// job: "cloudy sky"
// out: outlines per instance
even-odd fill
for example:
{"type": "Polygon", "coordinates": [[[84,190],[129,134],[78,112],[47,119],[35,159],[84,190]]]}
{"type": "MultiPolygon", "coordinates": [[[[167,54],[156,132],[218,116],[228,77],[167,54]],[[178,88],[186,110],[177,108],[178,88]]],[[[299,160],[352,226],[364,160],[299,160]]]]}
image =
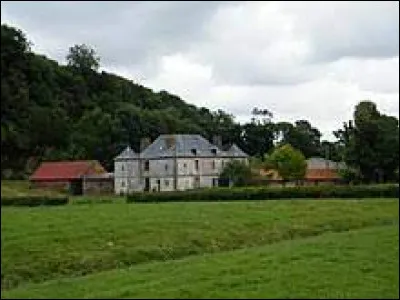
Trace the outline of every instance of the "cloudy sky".
{"type": "Polygon", "coordinates": [[[222,109],[236,116],[236,120],[242,122],[249,120],[251,111],[254,106],[270,109],[274,114],[274,121],[306,119],[319,128],[324,138],[332,140],[332,131],[341,127],[342,122],[352,118],[354,107],[360,100],[369,99],[377,103],[379,111],[399,117],[399,2],[391,2],[232,2],[173,2],[80,2],[13,2],[1,1],[1,22],[16,26],[25,32],[34,45],[32,50],[46,55],[63,63],[69,47],[75,44],[85,43],[94,47],[101,58],[102,69],[116,73],[155,90],[165,90],[178,95],[188,102],[213,109],[222,109]]]}

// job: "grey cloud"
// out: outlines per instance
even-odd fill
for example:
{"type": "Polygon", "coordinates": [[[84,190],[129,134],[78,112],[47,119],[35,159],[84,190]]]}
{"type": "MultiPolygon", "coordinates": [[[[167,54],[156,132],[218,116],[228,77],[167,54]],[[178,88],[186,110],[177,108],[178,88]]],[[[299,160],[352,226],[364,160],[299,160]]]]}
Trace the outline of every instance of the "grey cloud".
{"type": "Polygon", "coordinates": [[[83,1],[77,2],[71,1],[49,2],[45,1],[27,2],[8,2],[2,1],[1,5],[7,16],[18,21],[29,36],[31,32],[48,51],[53,59],[63,60],[70,46],[77,43],[86,43],[96,48],[105,68],[129,68],[137,70],[146,78],[155,76],[161,57],[178,53],[195,57],[199,63],[212,66],[216,83],[239,85],[291,85],[309,81],[322,75],[323,64],[348,56],[363,57],[399,56],[399,11],[397,2],[321,2],[305,3],[285,2],[256,4],[252,2],[213,2],[193,1],[189,2],[169,1],[137,1],[133,2],[117,1],[97,2],[83,1]],[[256,14],[263,9],[262,5],[278,8],[260,14],[258,20],[256,14]],[[300,44],[305,52],[296,52],[300,44]],[[293,27],[289,30],[284,29],[287,24],[293,27]]]}
{"type": "Polygon", "coordinates": [[[298,3],[285,3],[282,8],[283,12],[294,15],[296,20],[296,32],[305,36],[311,44],[313,49],[313,53],[309,58],[309,62],[314,63],[329,62],[338,60],[344,57],[363,58],[382,58],[399,56],[399,1],[344,1],[342,2],[326,2],[298,3]]]}
{"type": "Polygon", "coordinates": [[[100,55],[104,65],[123,66],[138,65],[147,69],[154,69],[152,60],[157,61],[158,57],[183,50],[187,44],[201,38],[203,31],[203,25],[219,5],[226,5],[219,1],[211,2],[194,1],[190,2],[169,1],[127,2],[122,1],[102,2],[91,2],[87,1],[77,2],[4,2],[0,4],[8,16],[18,21],[27,31],[28,37],[30,32],[40,32],[40,36],[50,39],[59,39],[66,49],[76,43],[86,43],[95,47],[100,55]]]}

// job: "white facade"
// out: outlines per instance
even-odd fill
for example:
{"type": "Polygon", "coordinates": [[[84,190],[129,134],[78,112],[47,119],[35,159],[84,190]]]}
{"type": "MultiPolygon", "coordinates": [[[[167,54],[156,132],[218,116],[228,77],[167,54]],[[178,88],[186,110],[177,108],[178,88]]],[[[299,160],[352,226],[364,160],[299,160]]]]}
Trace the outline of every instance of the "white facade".
{"type": "Polygon", "coordinates": [[[208,150],[206,147],[216,147],[207,141],[196,136],[199,141],[200,139],[198,153],[193,150],[196,145],[189,139],[194,137],[188,135],[177,135],[183,142],[177,146],[184,146],[185,139],[189,141],[189,150],[168,152],[171,148],[164,147],[164,152],[157,149],[163,149],[162,136],[140,154],[134,153],[129,147],[123,151],[120,155],[115,158],[114,168],[115,194],[128,194],[133,192],[146,191],[155,192],[192,189],[218,186],[218,179],[226,163],[233,159],[248,162],[247,155],[243,154],[230,156],[228,152],[224,152],[220,151],[216,153],[208,150]],[[191,154],[193,157],[186,157],[191,154]]]}

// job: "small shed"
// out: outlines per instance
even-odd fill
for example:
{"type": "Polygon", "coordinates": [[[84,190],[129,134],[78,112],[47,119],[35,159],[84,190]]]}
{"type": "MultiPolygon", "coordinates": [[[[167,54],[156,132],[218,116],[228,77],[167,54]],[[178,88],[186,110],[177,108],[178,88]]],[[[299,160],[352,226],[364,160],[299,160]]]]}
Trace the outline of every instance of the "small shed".
{"type": "Polygon", "coordinates": [[[103,173],[101,174],[96,174],[84,175],[83,178],[83,194],[87,195],[112,194],[114,193],[114,173],[103,173]]]}
{"type": "Polygon", "coordinates": [[[83,180],[84,176],[100,174],[106,174],[107,172],[99,162],[95,160],[89,160],[85,161],[67,161],[43,162],[34,172],[29,179],[33,187],[47,188],[68,191],[72,194],[77,195],[83,194],[84,189],[83,184],[83,180]]]}

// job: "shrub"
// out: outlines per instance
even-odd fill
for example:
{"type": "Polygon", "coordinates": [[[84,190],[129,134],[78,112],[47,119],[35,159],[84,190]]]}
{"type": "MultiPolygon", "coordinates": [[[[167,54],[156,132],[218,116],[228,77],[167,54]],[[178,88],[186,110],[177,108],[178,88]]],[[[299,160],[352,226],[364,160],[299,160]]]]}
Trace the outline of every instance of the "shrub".
{"type": "Polygon", "coordinates": [[[47,206],[64,205],[68,203],[69,200],[68,197],[57,197],[35,196],[24,196],[22,197],[2,197],[1,200],[1,206],[38,206],[42,205],[47,206]]]}
{"type": "Polygon", "coordinates": [[[247,181],[252,177],[252,172],[250,167],[246,164],[240,161],[233,160],[229,162],[228,162],[226,166],[224,168],[220,176],[220,180],[228,180],[228,182],[232,182],[234,186],[242,186],[246,185],[247,181]]]}
{"type": "Polygon", "coordinates": [[[156,193],[135,193],[127,196],[127,202],[158,202],[181,201],[222,201],[245,200],[291,199],[296,198],[311,198],[315,199],[322,198],[371,198],[390,197],[395,198],[399,197],[399,186],[396,184],[383,184],[381,185],[338,186],[315,186],[307,187],[303,186],[289,187],[268,187],[220,188],[185,191],[179,191],[156,193]]]}

